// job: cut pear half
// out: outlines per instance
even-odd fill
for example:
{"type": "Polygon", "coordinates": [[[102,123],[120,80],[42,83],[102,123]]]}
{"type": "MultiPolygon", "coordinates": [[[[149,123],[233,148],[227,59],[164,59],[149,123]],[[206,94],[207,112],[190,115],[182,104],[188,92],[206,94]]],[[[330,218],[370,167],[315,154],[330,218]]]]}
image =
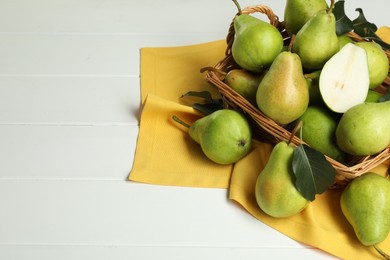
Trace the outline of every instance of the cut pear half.
{"type": "Polygon", "coordinates": [[[343,113],[353,106],[364,102],[367,96],[369,88],[369,74],[366,51],[352,43],[348,43],[325,63],[321,72],[319,82],[319,87],[321,95],[326,105],[333,111],[339,113],[343,113]]]}

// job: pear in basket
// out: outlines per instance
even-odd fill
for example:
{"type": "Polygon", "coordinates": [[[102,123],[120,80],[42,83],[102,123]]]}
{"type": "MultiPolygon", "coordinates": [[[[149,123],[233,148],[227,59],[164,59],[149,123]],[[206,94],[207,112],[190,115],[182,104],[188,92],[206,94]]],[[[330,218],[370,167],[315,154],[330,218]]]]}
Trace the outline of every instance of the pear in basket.
{"type": "Polygon", "coordinates": [[[309,19],[319,11],[324,10],[328,8],[328,6],[325,0],[287,0],[286,3],[284,13],[284,21],[286,30],[289,35],[292,35],[297,33],[309,19]]]}
{"type": "Polygon", "coordinates": [[[369,74],[369,82],[370,80],[369,89],[373,89],[377,87],[382,84],[382,83],[386,78],[388,74],[389,68],[389,63],[388,58],[386,54],[382,48],[378,43],[371,41],[364,41],[360,42],[357,42],[356,45],[365,49],[367,55],[369,74]]]}
{"type": "Polygon", "coordinates": [[[283,38],[280,32],[276,27],[249,14],[243,14],[237,2],[234,1],[238,7],[239,13],[233,21],[235,34],[231,50],[233,58],[239,66],[247,70],[255,72],[260,72],[269,67],[275,58],[282,50],[284,42],[283,43],[283,38]]]}
{"type": "Polygon", "coordinates": [[[337,144],[342,150],[350,154],[363,156],[368,155],[373,155],[378,153],[385,149],[390,143],[390,99],[389,101],[376,103],[363,103],[355,106],[346,111],[342,116],[337,127],[336,132],[337,144]]]}
{"type": "Polygon", "coordinates": [[[301,116],[307,108],[309,103],[309,91],[308,84],[303,74],[301,61],[298,55],[289,51],[284,51],[278,55],[268,71],[259,85],[256,98],[258,107],[264,114],[279,124],[289,124],[301,116]]]}
{"type": "Polygon", "coordinates": [[[310,70],[321,69],[324,64],[340,49],[338,37],[336,33],[336,20],[334,15],[332,12],[334,4],[334,0],[332,0],[331,7],[327,10],[322,10],[318,12],[308,20],[302,28],[298,32],[293,43],[293,52],[298,54],[300,56],[304,68],[310,70]]]}

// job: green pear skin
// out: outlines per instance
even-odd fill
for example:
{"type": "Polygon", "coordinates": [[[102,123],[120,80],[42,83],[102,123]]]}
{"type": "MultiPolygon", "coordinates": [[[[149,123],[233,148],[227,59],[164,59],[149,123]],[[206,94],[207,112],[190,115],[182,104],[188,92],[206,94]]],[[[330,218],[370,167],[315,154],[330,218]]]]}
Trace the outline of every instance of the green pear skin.
{"type": "Polygon", "coordinates": [[[280,142],[274,146],[266,165],[257,178],[255,186],[255,195],[258,206],[267,214],[276,218],[280,218],[292,216],[299,213],[306,208],[309,203],[309,201],[304,198],[295,187],[295,176],[292,167],[293,154],[295,148],[285,142],[280,142]]]}
{"type": "Polygon", "coordinates": [[[228,109],[220,109],[194,122],[189,129],[189,134],[192,139],[198,143],[199,143],[205,155],[211,160],[219,164],[231,164],[243,158],[249,151],[251,147],[252,138],[252,134],[250,126],[246,118],[240,113],[236,111],[228,109]]]}
{"type": "Polygon", "coordinates": [[[319,11],[322,10],[327,10],[328,6],[325,0],[287,0],[284,11],[284,19],[285,27],[287,32],[290,36],[297,33],[309,19],[319,11]]]}
{"type": "Polygon", "coordinates": [[[302,140],[314,149],[344,164],[345,158],[345,153],[338,147],[336,142],[335,133],[338,123],[339,118],[332,112],[325,107],[317,106],[309,106],[305,112],[298,120],[303,121],[302,128],[302,140]]]}
{"type": "Polygon", "coordinates": [[[340,203],[343,214],[352,226],[357,237],[362,244],[366,246],[370,246],[375,245],[385,240],[389,233],[390,229],[390,180],[382,176],[372,172],[368,172],[351,181],[344,190],[341,196],[340,203]]]}
{"type": "Polygon", "coordinates": [[[334,13],[323,10],[318,12],[312,17],[309,20],[296,35],[293,45],[293,52],[298,54],[302,61],[303,66],[305,69],[314,70],[321,69],[326,62],[328,60],[337,52],[339,51],[339,41],[336,32],[336,23],[334,13]]]}
{"type": "Polygon", "coordinates": [[[347,110],[342,116],[336,130],[336,135],[337,143],[341,150],[353,155],[359,155],[361,156],[377,154],[387,147],[390,143],[390,101],[375,103],[365,103],[359,104],[347,110]]]}
{"type": "Polygon", "coordinates": [[[309,103],[309,91],[307,82],[303,74],[301,61],[297,54],[286,51],[278,55],[258,87],[256,98],[258,108],[267,116],[280,124],[287,124],[292,122],[301,116],[305,111],[309,103]]]}
{"type": "Polygon", "coordinates": [[[248,14],[241,14],[234,19],[233,23],[234,23],[235,36],[231,49],[233,58],[240,67],[247,70],[255,72],[260,72],[269,67],[275,58],[282,50],[284,44],[282,35],[278,29],[272,25],[248,14]]]}
{"type": "Polygon", "coordinates": [[[229,71],[224,79],[224,82],[247,100],[254,105],[256,105],[256,97],[257,89],[263,77],[263,73],[255,73],[241,69],[234,69],[229,71]]]}
{"type": "Polygon", "coordinates": [[[370,41],[364,41],[360,42],[357,42],[356,45],[365,49],[367,55],[367,59],[369,71],[369,77],[370,81],[369,88],[373,89],[381,85],[388,75],[389,69],[389,62],[388,58],[386,54],[382,48],[378,43],[370,41]]]}
{"type": "Polygon", "coordinates": [[[365,102],[375,102],[373,103],[379,102],[380,98],[384,95],[380,93],[373,90],[368,90],[368,92],[367,96],[365,100],[365,102]]]}
{"type": "Polygon", "coordinates": [[[321,70],[317,70],[310,73],[304,75],[306,80],[308,84],[309,92],[309,105],[325,105],[320,92],[319,87],[319,80],[321,72],[321,70]]]}

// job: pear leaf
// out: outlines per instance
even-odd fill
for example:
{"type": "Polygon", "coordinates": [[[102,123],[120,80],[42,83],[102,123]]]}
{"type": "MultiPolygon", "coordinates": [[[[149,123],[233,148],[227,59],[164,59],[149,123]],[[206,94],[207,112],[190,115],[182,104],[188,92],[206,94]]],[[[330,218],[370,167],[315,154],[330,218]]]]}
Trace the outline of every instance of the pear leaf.
{"type": "Polygon", "coordinates": [[[352,20],[349,19],[345,13],[345,2],[344,0],[340,0],[336,2],[332,11],[336,19],[336,34],[339,36],[347,33],[353,30],[353,24],[352,20]]]}
{"type": "Polygon", "coordinates": [[[223,103],[222,99],[214,99],[210,93],[211,92],[205,91],[189,91],[181,96],[181,98],[188,97],[196,97],[201,99],[204,101],[201,103],[193,103],[191,106],[195,109],[199,111],[204,115],[208,115],[214,112],[223,108],[223,103]]]}
{"type": "Polygon", "coordinates": [[[356,8],[355,11],[359,12],[359,14],[357,18],[353,20],[353,26],[354,32],[363,37],[371,37],[375,36],[375,31],[377,30],[377,26],[376,25],[372,23],[367,21],[364,14],[362,9],[360,8],[356,8]]]}
{"type": "Polygon", "coordinates": [[[389,91],[381,97],[379,98],[379,102],[383,102],[388,101],[390,100],[390,91],[389,91]]]}
{"type": "Polygon", "coordinates": [[[295,184],[297,189],[302,195],[302,196],[311,201],[314,201],[316,194],[320,194],[326,191],[330,186],[334,184],[334,180],[336,172],[332,165],[327,161],[324,155],[320,152],[312,148],[305,144],[300,144],[294,151],[292,164],[294,173],[296,178],[295,184]]]}
{"type": "Polygon", "coordinates": [[[390,50],[390,44],[389,44],[385,42],[377,36],[375,32],[377,31],[377,26],[366,19],[362,9],[360,8],[356,8],[355,10],[360,13],[359,14],[357,18],[353,20],[353,29],[355,33],[366,39],[375,41],[376,42],[385,50],[390,50]]]}

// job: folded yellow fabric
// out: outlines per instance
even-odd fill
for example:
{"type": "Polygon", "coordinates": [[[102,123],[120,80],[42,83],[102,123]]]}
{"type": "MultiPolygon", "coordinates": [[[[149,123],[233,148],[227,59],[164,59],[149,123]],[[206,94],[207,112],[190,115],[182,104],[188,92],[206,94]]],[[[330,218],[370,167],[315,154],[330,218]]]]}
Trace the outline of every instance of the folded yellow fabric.
{"type": "Polygon", "coordinates": [[[214,96],[219,96],[218,91],[209,83],[205,80],[205,76],[200,72],[200,68],[214,64],[223,58],[226,45],[223,40],[213,42],[179,47],[141,48],[141,97],[143,105],[140,123],[140,129],[133,167],[128,179],[134,181],[163,185],[200,187],[215,188],[229,188],[233,165],[222,166],[209,161],[202,152],[199,145],[190,139],[185,128],[171,120],[172,115],[176,115],[187,123],[191,123],[200,117],[200,114],[190,107],[191,103],[199,100],[188,100],[179,98],[188,91],[200,91],[207,90],[214,96]]]}
{"type": "MultiPolygon", "coordinates": [[[[197,45],[163,48],[142,48],[141,53],[141,77],[142,113],[140,123],[140,128],[135,157],[132,170],[129,175],[129,180],[153,184],[197,187],[220,188],[229,188],[229,199],[237,202],[248,212],[261,221],[293,239],[311,246],[316,247],[343,259],[380,259],[379,254],[375,252],[373,248],[368,248],[361,245],[343,215],[339,205],[341,190],[330,190],[319,196],[300,214],[289,218],[279,219],[269,217],[260,210],[255,200],[254,187],[256,179],[266,163],[273,146],[271,144],[255,141],[252,151],[248,155],[233,166],[223,166],[212,163],[203,154],[199,146],[190,139],[185,128],[172,121],[171,117],[175,114],[188,123],[192,122],[201,116],[184,101],[179,96],[191,90],[207,90],[217,96],[218,92],[212,85],[206,82],[204,76],[198,71],[201,67],[213,65],[223,58],[225,49],[225,42],[221,40],[197,45]]],[[[375,169],[377,173],[385,174],[390,162],[386,162],[375,169]]],[[[390,236],[380,245],[384,250],[389,251],[390,245],[390,236]]]]}
{"type": "Polygon", "coordinates": [[[390,44],[390,27],[384,26],[381,27],[380,26],[376,32],[377,36],[381,38],[384,41],[389,44],[390,44]]]}

